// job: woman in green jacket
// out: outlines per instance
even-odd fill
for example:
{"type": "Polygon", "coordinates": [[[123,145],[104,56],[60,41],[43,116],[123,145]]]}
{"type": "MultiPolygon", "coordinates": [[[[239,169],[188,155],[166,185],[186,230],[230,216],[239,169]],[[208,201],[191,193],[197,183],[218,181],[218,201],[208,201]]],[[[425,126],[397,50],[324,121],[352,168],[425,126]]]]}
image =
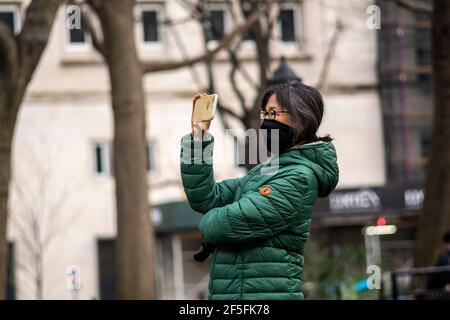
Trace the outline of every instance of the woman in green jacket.
{"type": "MultiPolygon", "coordinates": [[[[207,244],[214,245],[210,272],[209,299],[229,300],[282,299],[303,299],[301,274],[304,266],[304,246],[310,235],[311,213],[317,197],[326,197],[332,192],[338,181],[338,169],[335,149],[330,137],[318,137],[316,133],[322,120],[324,108],[321,95],[317,90],[299,82],[291,82],[268,88],[262,99],[260,116],[262,120],[261,126],[271,158],[253,167],[244,177],[215,182],[213,173],[212,156],[214,138],[208,131],[210,123],[203,123],[201,128],[193,125],[193,131],[181,139],[181,175],[186,195],[191,207],[196,211],[203,214],[199,228],[207,244]],[[268,170],[276,164],[276,171],[268,170]],[[278,148],[270,149],[278,144],[278,148]]],[[[194,96],[194,105],[196,99],[204,94],[194,96]]]]}

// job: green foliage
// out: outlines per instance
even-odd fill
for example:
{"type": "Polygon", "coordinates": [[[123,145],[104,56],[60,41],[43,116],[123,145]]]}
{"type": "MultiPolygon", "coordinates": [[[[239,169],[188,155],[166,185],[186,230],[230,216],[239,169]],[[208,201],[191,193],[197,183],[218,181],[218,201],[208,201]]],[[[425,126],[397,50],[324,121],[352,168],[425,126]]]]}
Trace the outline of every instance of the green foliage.
{"type": "Polygon", "coordinates": [[[332,247],[323,245],[317,240],[309,240],[306,246],[305,255],[305,268],[303,276],[305,297],[308,299],[376,299],[378,296],[378,290],[367,290],[361,293],[356,292],[355,287],[356,283],[361,280],[367,279],[365,249],[363,244],[348,244],[340,246],[336,245],[332,247]]]}

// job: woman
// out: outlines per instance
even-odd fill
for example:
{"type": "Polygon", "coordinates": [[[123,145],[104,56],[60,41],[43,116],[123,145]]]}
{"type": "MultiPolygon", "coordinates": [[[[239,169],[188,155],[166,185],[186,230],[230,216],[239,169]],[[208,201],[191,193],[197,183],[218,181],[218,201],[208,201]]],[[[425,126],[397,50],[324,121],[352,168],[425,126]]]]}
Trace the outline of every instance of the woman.
{"type": "MultiPolygon", "coordinates": [[[[275,85],[268,89],[262,99],[261,128],[267,130],[267,146],[269,150],[274,139],[279,137],[278,152],[272,158],[254,167],[243,178],[231,179],[216,183],[213,176],[212,157],[213,136],[208,133],[209,123],[203,123],[203,129],[193,125],[193,131],[182,138],[181,176],[188,201],[193,209],[203,214],[199,228],[204,239],[215,247],[212,257],[208,299],[251,299],[303,299],[301,274],[304,266],[304,245],[309,236],[312,209],[317,197],[327,197],[338,183],[338,169],[335,149],[329,136],[319,138],[316,134],[322,119],[324,108],[321,95],[317,90],[299,82],[275,85]],[[263,169],[272,164],[274,158],[278,161],[278,170],[272,174],[263,174],[263,169]],[[203,159],[199,159],[199,152],[195,153],[195,147],[201,148],[203,159]]],[[[194,96],[194,103],[202,94],[194,96]]]]}

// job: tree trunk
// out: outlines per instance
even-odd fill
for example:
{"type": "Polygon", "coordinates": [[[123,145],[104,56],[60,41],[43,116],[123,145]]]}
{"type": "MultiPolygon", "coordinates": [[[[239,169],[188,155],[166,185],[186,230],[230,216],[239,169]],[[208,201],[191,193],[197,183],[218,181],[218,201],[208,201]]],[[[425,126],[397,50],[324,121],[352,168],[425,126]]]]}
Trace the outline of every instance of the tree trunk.
{"type": "Polygon", "coordinates": [[[432,142],[430,159],[428,167],[424,205],[419,221],[416,240],[415,265],[419,267],[432,265],[442,249],[442,234],[450,228],[450,148],[448,144],[450,140],[450,2],[446,0],[435,0],[432,18],[432,47],[434,108],[432,142]]]}
{"type": "Polygon", "coordinates": [[[36,67],[47,44],[57,11],[62,0],[33,0],[28,7],[25,16],[25,21],[18,37],[13,38],[5,26],[0,23],[0,299],[4,299],[6,295],[6,262],[8,207],[9,186],[11,175],[11,153],[15,126],[18,112],[27,88],[36,67]]]}
{"type": "Polygon", "coordinates": [[[117,222],[117,299],[155,299],[154,253],[153,248],[154,236],[150,216],[148,197],[146,163],[145,110],[145,99],[142,80],[142,69],[136,52],[134,31],[135,21],[133,14],[134,1],[128,0],[91,0],[92,5],[97,12],[101,23],[104,37],[105,58],[108,66],[110,76],[114,125],[113,161],[116,190],[117,222]]]}

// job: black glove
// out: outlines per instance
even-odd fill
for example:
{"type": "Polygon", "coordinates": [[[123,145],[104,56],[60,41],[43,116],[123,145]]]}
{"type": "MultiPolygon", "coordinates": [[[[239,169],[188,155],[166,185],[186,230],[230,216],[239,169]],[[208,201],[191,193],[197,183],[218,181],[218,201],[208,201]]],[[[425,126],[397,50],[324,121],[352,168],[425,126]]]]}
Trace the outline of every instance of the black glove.
{"type": "Polygon", "coordinates": [[[195,261],[200,262],[204,262],[213,251],[215,250],[216,246],[205,241],[204,240],[201,244],[201,247],[199,251],[193,257],[195,261]]]}

